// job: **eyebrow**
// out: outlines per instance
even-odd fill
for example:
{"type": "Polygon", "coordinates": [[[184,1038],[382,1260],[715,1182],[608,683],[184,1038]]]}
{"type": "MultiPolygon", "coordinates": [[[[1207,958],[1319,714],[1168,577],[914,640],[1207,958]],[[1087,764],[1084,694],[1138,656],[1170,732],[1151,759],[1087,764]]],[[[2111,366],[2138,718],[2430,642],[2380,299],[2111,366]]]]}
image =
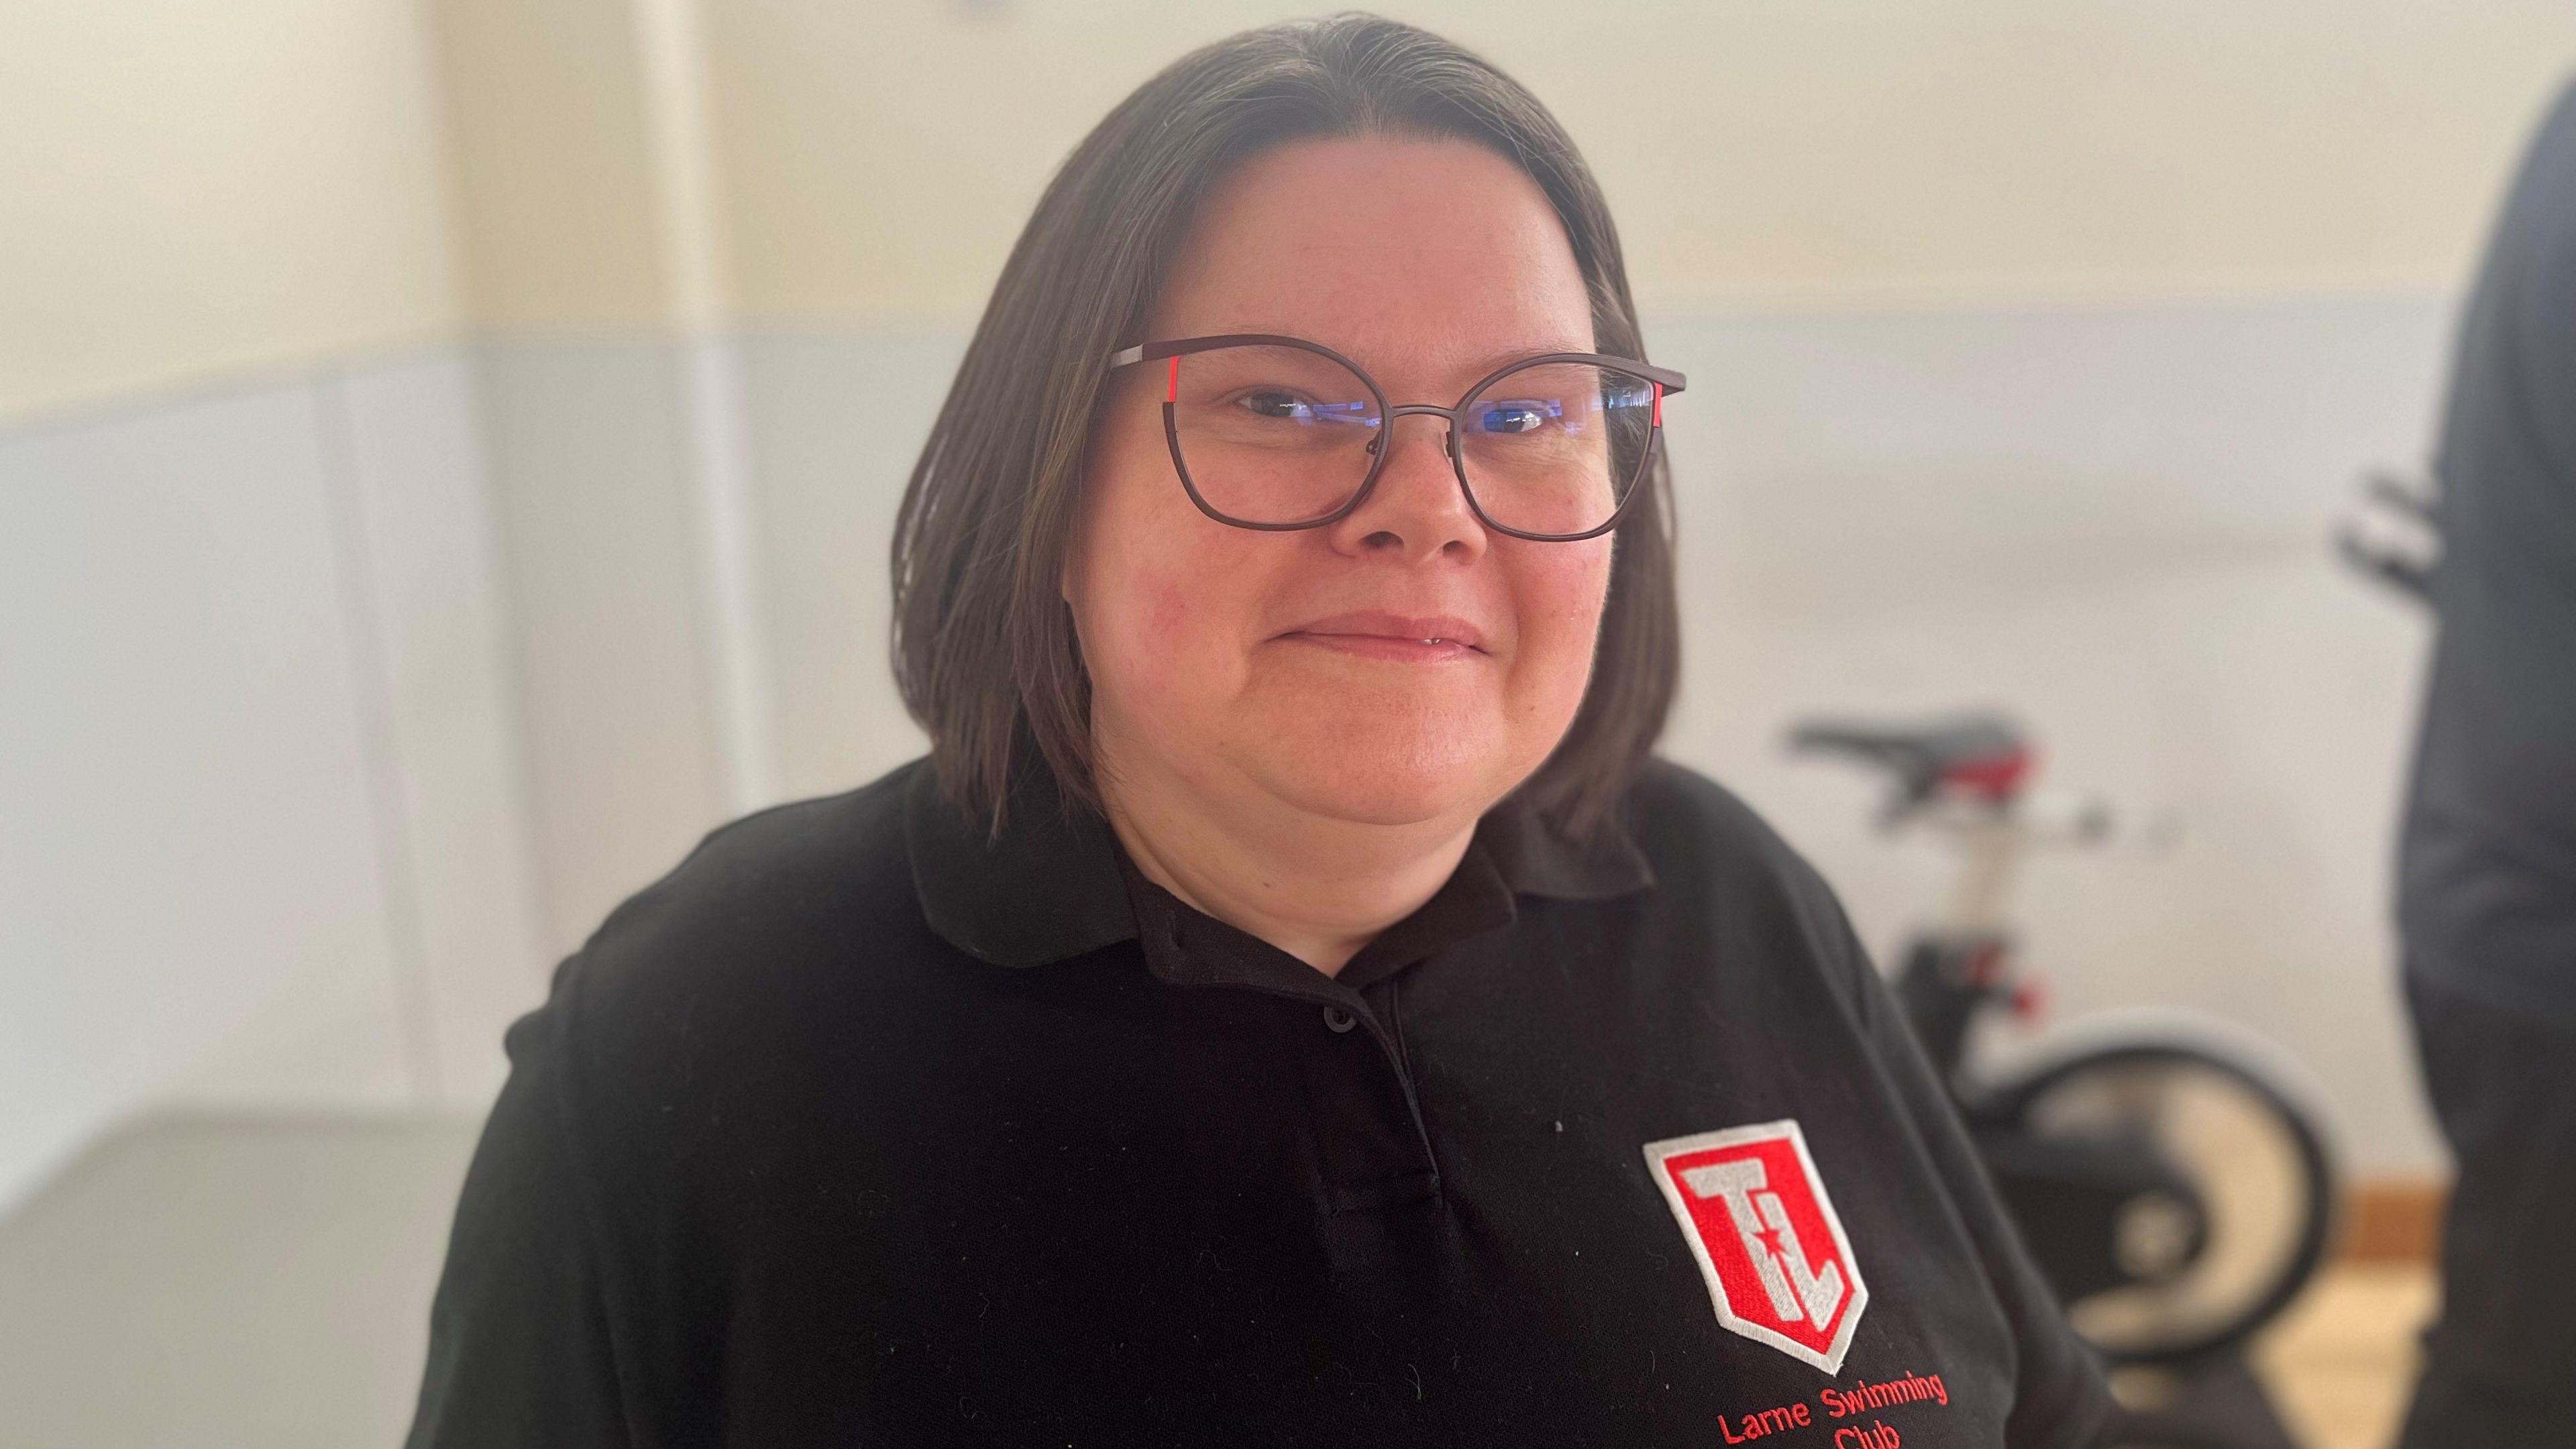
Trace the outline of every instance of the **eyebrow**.
{"type": "MultiPolygon", "coordinates": [[[[1512,363],[1530,357],[1559,353],[1595,353],[1598,349],[1578,341],[1561,339],[1555,342],[1523,345],[1474,353],[1453,353],[1447,360],[1431,359],[1425,369],[1430,375],[1450,379],[1435,389],[1443,394],[1440,400],[1445,403],[1447,391],[1471,386],[1512,363]]],[[[1391,402],[1404,401],[1392,396],[1395,388],[1385,381],[1385,369],[1366,360],[1355,358],[1389,389],[1391,402]]]]}
{"type": "Polygon", "coordinates": [[[1597,344],[1561,341],[1553,343],[1510,348],[1487,353],[1463,371],[1480,376],[1520,358],[1553,353],[1598,353],[1597,344]]]}
{"type": "MultiPolygon", "coordinates": [[[[1435,355],[1428,359],[1428,372],[1455,374],[1461,387],[1485,377],[1509,363],[1530,357],[1558,353],[1599,353],[1598,343],[1561,338],[1550,341],[1521,344],[1469,354],[1453,351],[1446,356],[1435,355]]],[[[1334,348],[1385,383],[1387,370],[1384,359],[1373,360],[1357,350],[1328,338],[1315,336],[1298,328],[1278,324],[1200,329],[1183,335],[1268,334],[1302,338],[1334,348]]]]}

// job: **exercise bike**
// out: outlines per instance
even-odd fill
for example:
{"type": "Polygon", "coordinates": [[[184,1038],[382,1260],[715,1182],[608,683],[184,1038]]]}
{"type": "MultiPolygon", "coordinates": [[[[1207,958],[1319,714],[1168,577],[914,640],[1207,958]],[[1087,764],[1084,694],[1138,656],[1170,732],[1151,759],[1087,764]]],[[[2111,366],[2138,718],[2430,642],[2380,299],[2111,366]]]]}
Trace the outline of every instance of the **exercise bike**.
{"type": "Polygon", "coordinates": [[[2115,1369],[2129,1404],[2114,1443],[2236,1449],[2292,1449],[2293,1440],[2242,1356],[2249,1337],[2289,1306],[2319,1267],[2327,1244],[2335,1186],[2327,1150],[2313,1118],[2257,1067],[2221,1046],[2176,1034],[2131,1035],[2067,1050],[1998,1081],[1981,1078],[1968,1063],[1975,1026],[1997,1012],[2035,1013],[2037,988],[2018,968],[2004,910],[2018,863],[2033,848],[2094,845],[2113,836],[2112,813],[2096,801],[2053,804],[2028,789],[2034,758],[2025,734],[2004,716],[1978,712],[1914,727],[1813,720],[1792,731],[1793,749],[1844,755],[1880,768],[1891,779],[1880,826],[1928,829],[1963,852],[1961,884],[1947,916],[1904,948],[1893,989],[1934,1066],[1946,1081],[1998,1190],[2075,1327],[2115,1369]]]}

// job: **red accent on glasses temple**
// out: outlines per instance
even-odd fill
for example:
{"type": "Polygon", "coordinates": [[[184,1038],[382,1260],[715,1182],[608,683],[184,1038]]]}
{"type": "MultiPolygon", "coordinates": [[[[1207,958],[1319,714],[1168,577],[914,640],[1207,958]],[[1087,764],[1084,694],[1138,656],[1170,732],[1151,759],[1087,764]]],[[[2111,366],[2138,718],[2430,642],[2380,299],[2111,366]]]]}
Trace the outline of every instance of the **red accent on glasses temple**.
{"type": "Polygon", "coordinates": [[[1661,411],[1664,391],[1661,383],[1653,383],[1653,411],[1650,425],[1657,428],[1661,426],[1661,411]]]}
{"type": "Polygon", "coordinates": [[[1179,355],[1169,358],[1169,365],[1167,389],[1167,402],[1177,402],[1178,374],[1180,363],[1179,355]]]}

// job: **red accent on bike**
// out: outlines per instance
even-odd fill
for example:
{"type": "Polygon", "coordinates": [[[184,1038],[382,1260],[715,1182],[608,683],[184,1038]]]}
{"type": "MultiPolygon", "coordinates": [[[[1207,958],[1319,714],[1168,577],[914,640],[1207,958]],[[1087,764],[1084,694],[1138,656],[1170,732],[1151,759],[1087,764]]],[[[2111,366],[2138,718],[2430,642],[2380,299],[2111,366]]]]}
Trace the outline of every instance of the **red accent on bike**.
{"type": "Polygon", "coordinates": [[[1178,375],[1180,364],[1180,357],[1176,355],[1169,359],[1167,394],[1167,402],[1177,403],[1178,375]]]}
{"type": "Polygon", "coordinates": [[[2050,994],[2045,981],[2030,979],[2017,983],[2010,997],[2010,1009],[2016,1020],[2026,1024],[2033,1023],[2045,1015],[2050,1003],[2050,994]]]}
{"type": "Polygon", "coordinates": [[[2026,747],[2005,753],[1956,761],[1944,767],[1939,774],[1940,784],[1995,799],[2008,797],[2016,792],[2034,764],[2033,755],[2026,747]]]}

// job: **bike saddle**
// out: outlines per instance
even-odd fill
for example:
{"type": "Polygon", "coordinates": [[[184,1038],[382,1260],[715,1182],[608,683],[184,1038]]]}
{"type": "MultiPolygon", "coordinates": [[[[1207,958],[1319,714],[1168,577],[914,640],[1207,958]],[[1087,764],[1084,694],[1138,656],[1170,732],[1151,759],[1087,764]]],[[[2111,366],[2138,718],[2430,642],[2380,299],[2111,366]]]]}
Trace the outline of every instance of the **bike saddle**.
{"type": "Polygon", "coordinates": [[[1799,723],[1790,735],[1792,749],[1849,754],[1894,772],[1909,799],[1926,797],[1943,784],[1995,795],[2010,794],[2030,764],[2030,749],[2020,728],[1999,714],[1973,713],[1907,727],[1851,721],[1813,720],[1799,723]]]}

